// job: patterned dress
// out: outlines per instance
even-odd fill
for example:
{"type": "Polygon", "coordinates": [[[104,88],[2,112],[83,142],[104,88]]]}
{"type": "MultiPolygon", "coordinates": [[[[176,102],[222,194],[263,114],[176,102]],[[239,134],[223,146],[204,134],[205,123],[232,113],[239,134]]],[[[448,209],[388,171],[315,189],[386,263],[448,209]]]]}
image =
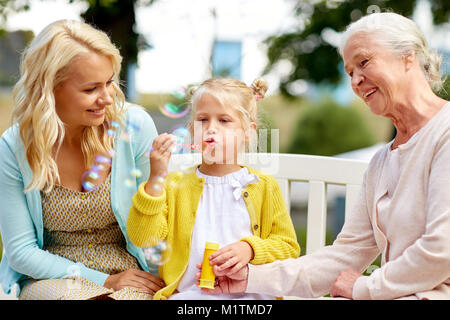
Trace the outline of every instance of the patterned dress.
{"type": "MultiPolygon", "coordinates": [[[[110,197],[110,175],[105,182],[96,189],[90,192],[79,192],[57,185],[47,194],[42,193],[42,200],[44,235],[44,250],[75,262],[81,263],[90,268],[109,274],[114,274],[130,269],[141,269],[135,257],[128,253],[126,249],[126,242],[111,208],[110,197]]],[[[150,295],[131,288],[126,288],[116,291],[106,288],[80,276],[75,265],[73,269],[67,272],[73,276],[69,278],[40,280],[30,279],[25,282],[18,299],[31,300],[73,300],[102,298],[123,299],[152,299],[150,295]]]]}

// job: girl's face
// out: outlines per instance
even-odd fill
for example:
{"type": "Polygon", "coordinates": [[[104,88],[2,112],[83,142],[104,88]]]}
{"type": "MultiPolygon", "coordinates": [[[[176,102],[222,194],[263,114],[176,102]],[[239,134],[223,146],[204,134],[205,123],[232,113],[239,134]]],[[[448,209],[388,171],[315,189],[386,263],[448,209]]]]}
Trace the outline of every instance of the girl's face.
{"type": "Polygon", "coordinates": [[[231,107],[223,105],[217,98],[210,94],[205,93],[197,100],[196,105],[194,119],[194,144],[202,146],[204,161],[219,164],[237,164],[237,154],[245,149],[245,141],[246,137],[239,115],[238,111],[231,107]]]}
{"type": "Polygon", "coordinates": [[[77,127],[98,126],[104,123],[106,107],[113,103],[114,88],[112,84],[114,74],[112,62],[108,57],[94,53],[90,53],[77,59],[68,67],[67,74],[67,78],[55,87],[54,91],[56,110],[59,117],[67,126],[77,128],[77,127]]]}

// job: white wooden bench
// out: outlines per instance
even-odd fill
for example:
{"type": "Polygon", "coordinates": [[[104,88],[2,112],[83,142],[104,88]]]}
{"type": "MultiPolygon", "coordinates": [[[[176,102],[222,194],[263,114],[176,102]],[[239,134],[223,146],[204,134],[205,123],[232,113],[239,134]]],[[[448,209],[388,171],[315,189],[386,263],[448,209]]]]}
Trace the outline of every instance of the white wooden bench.
{"type": "MultiPolygon", "coordinates": [[[[346,187],[345,206],[345,213],[349,211],[359,192],[362,182],[364,173],[369,164],[365,161],[319,156],[273,153],[260,153],[256,154],[248,154],[243,163],[255,169],[261,170],[274,176],[279,183],[288,209],[290,211],[291,182],[308,182],[309,188],[307,218],[306,255],[311,253],[325,245],[327,208],[327,185],[341,185],[346,187]]],[[[173,154],[169,165],[169,171],[180,170],[201,163],[201,153],[192,153],[190,154],[173,154]]]]}

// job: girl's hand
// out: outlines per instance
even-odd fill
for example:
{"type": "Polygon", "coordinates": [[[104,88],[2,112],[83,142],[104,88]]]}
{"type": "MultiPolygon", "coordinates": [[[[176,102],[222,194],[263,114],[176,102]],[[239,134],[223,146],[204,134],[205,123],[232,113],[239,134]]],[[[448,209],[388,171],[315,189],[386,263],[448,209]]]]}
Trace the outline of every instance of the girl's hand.
{"type": "MultiPolygon", "coordinates": [[[[214,289],[201,288],[202,291],[209,294],[223,294],[238,293],[245,292],[247,287],[248,279],[248,266],[246,265],[235,273],[229,276],[224,275],[223,273],[217,270],[218,268],[217,266],[213,266],[213,270],[216,276],[216,280],[214,285],[214,289]]],[[[196,273],[195,278],[200,279],[201,275],[201,271],[202,263],[196,265],[200,271],[196,273]]],[[[197,281],[197,285],[200,285],[199,281],[197,281]]]]}
{"type": "Polygon", "coordinates": [[[152,196],[158,196],[162,194],[163,180],[167,174],[168,170],[168,166],[171,155],[170,147],[175,143],[176,137],[170,134],[164,133],[155,138],[152,145],[152,149],[150,153],[150,176],[146,185],[145,188],[146,193],[152,196]]]}
{"type": "Polygon", "coordinates": [[[148,272],[136,269],[130,269],[120,273],[114,274],[109,276],[104,283],[104,287],[113,289],[117,291],[126,287],[131,287],[136,289],[142,292],[153,295],[159,290],[166,286],[163,280],[159,278],[148,272]]]}
{"type": "Polygon", "coordinates": [[[248,264],[250,260],[252,260],[254,256],[253,250],[249,243],[242,241],[238,241],[222,248],[210,255],[210,265],[217,265],[217,270],[225,275],[229,276],[237,272],[248,264]]]}

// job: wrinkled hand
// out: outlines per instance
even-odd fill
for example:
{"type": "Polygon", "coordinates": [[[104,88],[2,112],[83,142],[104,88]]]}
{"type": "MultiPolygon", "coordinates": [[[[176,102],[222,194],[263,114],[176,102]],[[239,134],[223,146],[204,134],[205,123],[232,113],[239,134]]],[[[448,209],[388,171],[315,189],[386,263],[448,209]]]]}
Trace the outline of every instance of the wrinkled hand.
{"type": "Polygon", "coordinates": [[[346,269],[348,270],[341,271],[335,281],[330,291],[330,295],[333,297],[339,297],[337,296],[353,299],[353,296],[352,296],[354,284],[358,278],[363,275],[352,269],[346,269]]]}
{"type": "Polygon", "coordinates": [[[210,255],[210,265],[217,265],[217,270],[221,272],[225,275],[229,276],[237,272],[249,263],[249,261],[253,259],[254,254],[253,250],[249,243],[243,241],[239,241],[228,245],[218,250],[210,255]]]}
{"type": "Polygon", "coordinates": [[[159,278],[148,272],[136,269],[128,269],[128,270],[115,274],[109,276],[104,283],[104,287],[113,289],[116,291],[128,287],[134,288],[142,292],[153,295],[157,291],[166,286],[163,280],[159,278]]]}
{"type": "MultiPolygon", "coordinates": [[[[217,266],[213,266],[213,271],[216,276],[216,280],[214,284],[215,289],[200,288],[204,293],[213,294],[220,294],[241,293],[246,291],[248,280],[248,265],[246,265],[238,271],[229,276],[224,275],[224,272],[219,271],[217,266]]],[[[196,273],[195,277],[200,280],[202,264],[201,263],[196,265],[200,271],[196,273]]],[[[199,281],[197,281],[197,285],[199,285],[199,281]]]]}

